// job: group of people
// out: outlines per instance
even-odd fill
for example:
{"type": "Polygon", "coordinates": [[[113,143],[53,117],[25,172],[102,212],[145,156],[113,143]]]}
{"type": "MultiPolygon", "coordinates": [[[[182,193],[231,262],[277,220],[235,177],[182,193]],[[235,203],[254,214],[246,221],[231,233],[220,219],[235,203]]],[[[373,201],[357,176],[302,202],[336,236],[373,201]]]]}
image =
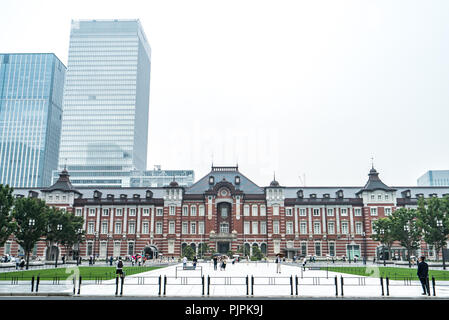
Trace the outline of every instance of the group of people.
{"type": "MultiPolygon", "coordinates": [[[[226,269],[227,261],[227,257],[225,256],[214,256],[213,258],[214,270],[217,270],[218,266],[219,263],[220,265],[220,271],[225,271],[226,269]]],[[[232,262],[235,263],[235,260],[232,262]]]]}

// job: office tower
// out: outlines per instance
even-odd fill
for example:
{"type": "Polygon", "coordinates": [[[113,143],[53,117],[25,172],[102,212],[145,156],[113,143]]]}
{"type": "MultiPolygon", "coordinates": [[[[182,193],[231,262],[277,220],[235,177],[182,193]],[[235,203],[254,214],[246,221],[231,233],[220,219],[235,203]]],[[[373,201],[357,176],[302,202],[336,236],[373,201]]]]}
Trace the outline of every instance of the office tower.
{"type": "Polygon", "coordinates": [[[449,170],[429,170],[417,180],[417,185],[420,186],[449,186],[449,170]]]}
{"type": "MultiPolygon", "coordinates": [[[[129,176],[131,170],[146,170],[151,54],[151,50],[144,33],[139,20],[72,20],[66,82],[64,93],[64,108],[59,159],[59,171],[65,166],[70,173],[74,185],[86,185],[121,186],[123,176],[129,176]]],[[[58,176],[56,170],[53,176],[58,176]]]]}
{"type": "Polygon", "coordinates": [[[53,53],[37,53],[35,54],[0,54],[0,183],[16,187],[37,187],[50,185],[52,173],[57,167],[61,128],[61,122],[63,91],[66,68],[53,53]]]}

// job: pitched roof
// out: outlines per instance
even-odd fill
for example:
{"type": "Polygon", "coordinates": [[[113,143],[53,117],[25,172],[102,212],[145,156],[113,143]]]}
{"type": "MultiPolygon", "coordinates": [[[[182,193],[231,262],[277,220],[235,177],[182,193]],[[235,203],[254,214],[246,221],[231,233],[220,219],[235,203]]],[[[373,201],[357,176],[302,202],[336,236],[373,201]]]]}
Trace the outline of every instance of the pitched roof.
{"type": "Polygon", "coordinates": [[[365,185],[361,190],[356,193],[359,194],[365,191],[383,190],[386,191],[396,191],[396,189],[388,187],[388,186],[381,181],[379,177],[379,173],[378,173],[373,166],[368,175],[370,177],[365,185]]]}
{"type": "Polygon", "coordinates": [[[57,181],[51,186],[40,190],[43,192],[50,192],[58,190],[60,191],[67,192],[74,192],[78,194],[82,194],[79,191],[74,188],[70,181],[69,176],[70,176],[65,168],[64,168],[59,175],[59,177],[57,181]]]}

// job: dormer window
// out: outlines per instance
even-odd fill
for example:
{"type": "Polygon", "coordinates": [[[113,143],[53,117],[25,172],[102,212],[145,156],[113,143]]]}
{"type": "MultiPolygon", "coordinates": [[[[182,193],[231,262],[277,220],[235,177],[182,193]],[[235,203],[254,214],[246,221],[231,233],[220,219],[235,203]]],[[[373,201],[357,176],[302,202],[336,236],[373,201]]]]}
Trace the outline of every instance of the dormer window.
{"type": "Polygon", "coordinates": [[[341,198],[339,199],[343,198],[343,190],[338,190],[337,193],[337,198],[341,198]]]}
{"type": "Polygon", "coordinates": [[[147,190],[146,193],[146,198],[149,199],[153,197],[153,192],[151,190],[147,190]]]}
{"type": "Polygon", "coordinates": [[[425,196],[421,193],[417,194],[416,193],[416,197],[418,198],[422,198],[425,196]]]}
{"type": "Polygon", "coordinates": [[[303,190],[298,190],[297,193],[298,198],[303,198],[304,196],[303,190]]]}
{"type": "Polygon", "coordinates": [[[316,199],[316,194],[310,194],[310,198],[312,199],[316,199]]]}
{"type": "Polygon", "coordinates": [[[214,178],[215,177],[211,176],[209,178],[209,184],[212,185],[214,184],[214,178]]]}
{"type": "Polygon", "coordinates": [[[240,178],[241,177],[237,176],[235,178],[235,184],[238,185],[240,184],[240,178]]]}
{"type": "Polygon", "coordinates": [[[95,192],[94,190],[94,198],[97,199],[101,198],[101,194],[102,196],[101,192],[100,192],[96,190],[95,192]]]}
{"type": "Polygon", "coordinates": [[[134,194],[133,197],[135,199],[140,199],[140,195],[138,194],[134,194]]]}
{"type": "Polygon", "coordinates": [[[328,194],[324,194],[323,196],[325,199],[329,199],[330,198],[330,194],[326,193],[328,194]]]}

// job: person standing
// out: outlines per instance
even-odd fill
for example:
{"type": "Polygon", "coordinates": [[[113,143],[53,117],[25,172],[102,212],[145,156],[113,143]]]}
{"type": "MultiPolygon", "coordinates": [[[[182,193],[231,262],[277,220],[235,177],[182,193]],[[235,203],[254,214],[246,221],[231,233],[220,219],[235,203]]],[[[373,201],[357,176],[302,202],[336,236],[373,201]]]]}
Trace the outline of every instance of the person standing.
{"type": "Polygon", "coordinates": [[[183,268],[185,268],[187,264],[187,259],[186,255],[183,259],[183,268]]]}
{"type": "Polygon", "coordinates": [[[193,259],[193,266],[195,270],[196,268],[197,262],[197,258],[196,255],[193,259]]]}
{"type": "Polygon", "coordinates": [[[417,274],[422,285],[423,291],[422,295],[426,295],[430,296],[429,280],[428,275],[428,265],[425,261],[425,256],[421,256],[419,260],[417,274]]]}
{"type": "Polygon", "coordinates": [[[276,269],[276,273],[281,273],[281,259],[279,253],[276,257],[275,263],[277,264],[276,269]]]}
{"type": "Polygon", "coordinates": [[[218,259],[217,256],[214,256],[213,258],[214,270],[217,270],[218,259]]]}
{"type": "Polygon", "coordinates": [[[123,277],[123,263],[121,258],[120,257],[118,263],[117,261],[116,272],[116,277],[123,277]]]}
{"type": "Polygon", "coordinates": [[[302,265],[303,267],[304,272],[305,271],[305,267],[307,262],[307,258],[305,257],[304,256],[302,265]]]}

